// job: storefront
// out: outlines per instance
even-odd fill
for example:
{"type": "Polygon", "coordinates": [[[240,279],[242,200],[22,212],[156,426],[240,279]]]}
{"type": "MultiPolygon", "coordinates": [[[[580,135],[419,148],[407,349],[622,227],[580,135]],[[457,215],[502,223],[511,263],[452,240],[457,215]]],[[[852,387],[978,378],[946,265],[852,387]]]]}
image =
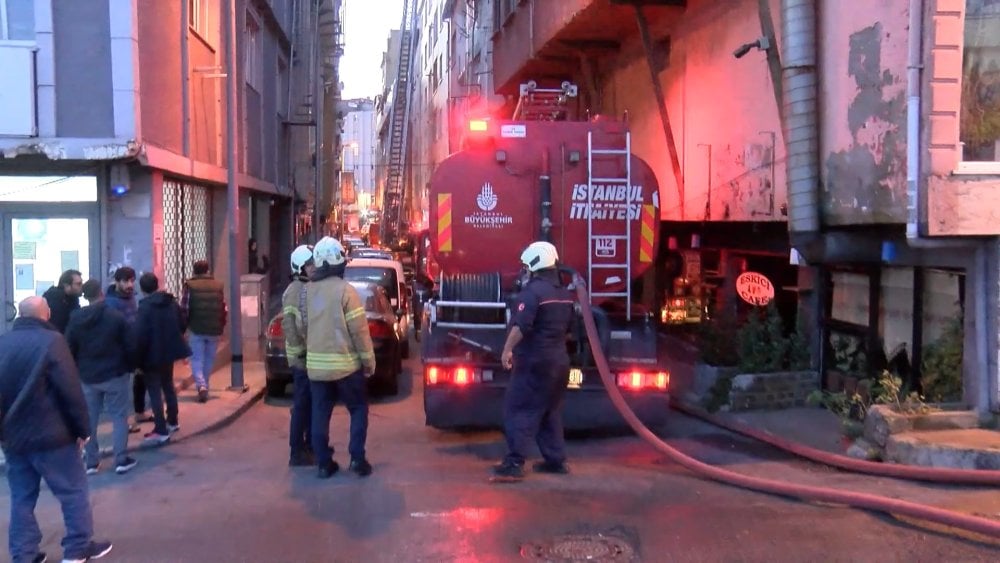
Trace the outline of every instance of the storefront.
{"type": "Polygon", "coordinates": [[[27,297],[42,294],[57,282],[62,272],[71,269],[80,271],[85,279],[91,276],[100,277],[100,240],[101,226],[99,206],[99,179],[96,175],[27,176],[0,176],[0,292],[3,313],[0,317],[0,333],[8,331],[16,314],[17,304],[27,297]]]}

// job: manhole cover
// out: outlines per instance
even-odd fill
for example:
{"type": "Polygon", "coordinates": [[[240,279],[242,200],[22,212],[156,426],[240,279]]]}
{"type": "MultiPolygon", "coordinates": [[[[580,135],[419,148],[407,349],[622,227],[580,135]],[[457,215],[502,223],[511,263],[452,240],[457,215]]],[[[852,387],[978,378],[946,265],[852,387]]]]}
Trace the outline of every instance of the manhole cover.
{"type": "Polygon", "coordinates": [[[522,546],[521,554],[524,559],[556,563],[582,562],[609,563],[631,562],[635,561],[635,551],[626,541],[620,538],[597,534],[599,535],[580,535],[564,536],[543,542],[528,543],[522,546]]]}

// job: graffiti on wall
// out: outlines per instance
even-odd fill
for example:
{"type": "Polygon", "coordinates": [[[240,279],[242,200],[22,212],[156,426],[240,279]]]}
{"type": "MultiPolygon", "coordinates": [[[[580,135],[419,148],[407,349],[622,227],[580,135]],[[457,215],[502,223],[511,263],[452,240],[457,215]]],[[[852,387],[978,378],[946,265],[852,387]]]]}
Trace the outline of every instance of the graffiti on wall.
{"type": "Polygon", "coordinates": [[[828,154],[825,160],[825,210],[828,220],[834,224],[903,222],[906,216],[905,171],[905,90],[899,87],[901,78],[883,67],[882,42],[890,35],[878,23],[850,35],[848,73],[856,85],[856,95],[848,106],[846,116],[852,141],[846,149],[828,154]]]}
{"type": "Polygon", "coordinates": [[[776,218],[774,184],[774,147],[770,140],[763,143],[748,143],[741,146],[726,145],[721,162],[724,166],[720,171],[721,178],[715,181],[723,183],[713,196],[711,219],[718,220],[751,220],[756,221],[776,218]]]}

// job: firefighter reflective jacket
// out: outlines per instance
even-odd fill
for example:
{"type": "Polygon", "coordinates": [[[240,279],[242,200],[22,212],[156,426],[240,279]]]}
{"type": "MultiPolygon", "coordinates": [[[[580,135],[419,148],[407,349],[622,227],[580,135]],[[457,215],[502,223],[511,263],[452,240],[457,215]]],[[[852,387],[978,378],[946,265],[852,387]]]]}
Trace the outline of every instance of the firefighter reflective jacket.
{"type": "Polygon", "coordinates": [[[321,381],[330,381],[342,379],[361,369],[369,376],[375,371],[375,357],[364,308],[358,292],[348,283],[336,275],[325,277],[320,274],[306,285],[306,308],[308,323],[306,338],[306,366],[310,380],[321,381]]]}
{"type": "Polygon", "coordinates": [[[301,277],[295,277],[282,295],[282,325],[285,341],[285,347],[287,362],[291,368],[305,369],[307,316],[305,312],[306,290],[306,280],[301,277]]]}

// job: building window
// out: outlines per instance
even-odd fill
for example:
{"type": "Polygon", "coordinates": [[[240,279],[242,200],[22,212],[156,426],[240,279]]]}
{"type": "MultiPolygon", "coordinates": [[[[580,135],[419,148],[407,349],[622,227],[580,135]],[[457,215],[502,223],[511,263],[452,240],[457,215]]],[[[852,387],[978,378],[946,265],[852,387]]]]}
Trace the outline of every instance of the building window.
{"type": "Polygon", "coordinates": [[[211,46],[214,46],[216,38],[212,28],[212,13],[210,9],[210,2],[207,0],[188,0],[188,20],[189,28],[197,34],[200,38],[211,46]]]}
{"type": "Polygon", "coordinates": [[[287,63],[283,57],[279,57],[277,62],[278,78],[276,86],[277,114],[282,117],[287,117],[288,111],[288,90],[289,86],[288,67],[287,63]]]}
{"type": "Polygon", "coordinates": [[[963,148],[962,159],[967,162],[1000,162],[1000,0],[966,0],[966,11],[964,27],[964,40],[960,140],[963,148]]]}
{"type": "Polygon", "coordinates": [[[263,39],[261,35],[260,23],[252,13],[247,12],[246,21],[244,71],[246,79],[246,83],[254,89],[258,93],[262,92],[263,54],[263,39]]]}
{"type": "Polygon", "coordinates": [[[31,41],[35,40],[34,0],[0,0],[0,40],[25,41],[31,41]]]}

